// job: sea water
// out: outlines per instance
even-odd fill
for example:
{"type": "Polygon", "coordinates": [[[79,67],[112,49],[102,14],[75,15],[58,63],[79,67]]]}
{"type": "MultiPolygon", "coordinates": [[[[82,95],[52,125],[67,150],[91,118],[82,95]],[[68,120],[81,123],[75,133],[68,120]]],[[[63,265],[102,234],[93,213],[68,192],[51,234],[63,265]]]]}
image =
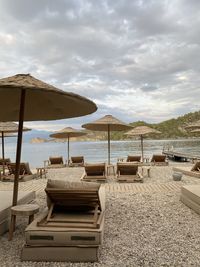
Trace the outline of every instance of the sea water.
{"type": "MultiPolygon", "coordinates": [[[[67,157],[67,143],[55,143],[51,142],[43,143],[33,143],[24,142],[22,146],[22,152],[21,161],[25,162],[29,162],[32,168],[40,167],[44,165],[44,160],[47,160],[51,156],[62,156],[66,161],[67,157]]],[[[168,146],[179,152],[188,153],[195,155],[200,155],[200,139],[188,139],[166,140],[150,140],[144,139],[144,157],[150,157],[154,154],[161,154],[164,146],[168,146]]],[[[85,142],[70,142],[70,156],[77,156],[81,155],[84,156],[86,162],[103,162],[107,161],[108,155],[108,146],[107,141],[85,142]]],[[[118,158],[124,158],[128,155],[141,155],[141,147],[140,140],[132,140],[130,141],[111,141],[111,162],[114,163],[116,162],[118,158]]],[[[12,162],[15,162],[16,152],[16,142],[6,142],[5,147],[5,157],[10,157],[12,162]]]]}

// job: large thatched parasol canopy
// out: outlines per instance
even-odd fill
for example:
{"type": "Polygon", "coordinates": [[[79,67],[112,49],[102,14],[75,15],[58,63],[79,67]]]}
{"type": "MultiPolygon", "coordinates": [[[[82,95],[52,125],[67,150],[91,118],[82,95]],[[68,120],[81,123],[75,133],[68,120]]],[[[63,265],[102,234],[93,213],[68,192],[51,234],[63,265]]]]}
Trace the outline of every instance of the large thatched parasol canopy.
{"type": "MultiPolygon", "coordinates": [[[[4,137],[8,137],[15,136],[10,134],[13,133],[18,132],[18,124],[17,124],[13,122],[0,122],[0,134],[2,141],[2,151],[3,167],[3,175],[5,175],[5,169],[4,162],[5,156],[4,141],[4,137]]],[[[31,129],[24,127],[23,126],[23,131],[30,131],[31,129]]]]}
{"type": "Polygon", "coordinates": [[[140,136],[141,141],[141,145],[142,161],[144,157],[143,140],[143,136],[150,134],[158,134],[162,132],[159,131],[154,129],[147,126],[138,126],[134,128],[133,129],[126,133],[125,134],[125,135],[130,137],[135,136],[140,136]]]}
{"type": "Polygon", "coordinates": [[[68,153],[67,152],[68,158],[68,165],[69,163],[69,141],[71,137],[79,137],[87,134],[79,130],[77,130],[71,127],[67,127],[50,135],[50,137],[55,138],[63,139],[67,139],[68,147],[67,149],[68,153]]]}
{"type": "Polygon", "coordinates": [[[0,110],[0,121],[19,121],[18,136],[16,159],[16,172],[14,182],[13,205],[17,204],[19,171],[21,152],[23,123],[23,121],[52,120],[83,116],[95,112],[97,109],[96,105],[91,101],[74,93],[65,92],[35,78],[28,74],[18,74],[11,77],[0,79],[0,97],[1,101],[0,110]]]}
{"type": "Polygon", "coordinates": [[[82,125],[83,128],[94,131],[107,131],[108,133],[108,164],[110,164],[110,131],[123,131],[128,130],[132,128],[133,127],[119,120],[111,115],[107,115],[93,122],[82,125]]]}

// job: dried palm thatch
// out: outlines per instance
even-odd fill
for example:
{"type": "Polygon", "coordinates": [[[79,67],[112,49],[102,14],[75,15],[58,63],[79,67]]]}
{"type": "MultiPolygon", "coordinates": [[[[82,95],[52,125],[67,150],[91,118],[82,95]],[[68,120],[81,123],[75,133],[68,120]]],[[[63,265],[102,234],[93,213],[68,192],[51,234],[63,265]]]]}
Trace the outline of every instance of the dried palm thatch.
{"type": "Polygon", "coordinates": [[[134,128],[133,129],[126,133],[125,134],[125,135],[130,137],[133,136],[140,136],[141,142],[141,146],[142,162],[144,158],[143,138],[144,135],[153,134],[153,133],[156,134],[162,133],[161,132],[150,127],[146,126],[138,126],[134,128]]]}
{"type": "Polygon", "coordinates": [[[88,129],[88,130],[99,131],[107,131],[108,135],[108,164],[110,164],[110,131],[124,131],[132,128],[133,127],[119,120],[111,115],[107,115],[93,122],[82,125],[82,127],[88,129]]]}
{"type": "Polygon", "coordinates": [[[50,137],[55,138],[67,139],[68,146],[67,147],[68,163],[69,165],[69,142],[71,137],[79,137],[87,134],[79,130],[77,130],[71,127],[67,127],[50,135],[50,137]]]}
{"type": "MultiPolygon", "coordinates": [[[[0,121],[19,121],[17,148],[16,159],[16,172],[14,181],[13,198],[13,205],[17,205],[19,169],[21,153],[23,122],[25,121],[52,120],[83,116],[94,112],[97,108],[93,102],[76,94],[65,92],[53,86],[47,84],[35,78],[28,74],[18,74],[11,77],[0,79],[0,97],[1,101],[0,110],[0,121]]],[[[11,227],[13,227],[14,221],[11,222],[11,227]]]]}

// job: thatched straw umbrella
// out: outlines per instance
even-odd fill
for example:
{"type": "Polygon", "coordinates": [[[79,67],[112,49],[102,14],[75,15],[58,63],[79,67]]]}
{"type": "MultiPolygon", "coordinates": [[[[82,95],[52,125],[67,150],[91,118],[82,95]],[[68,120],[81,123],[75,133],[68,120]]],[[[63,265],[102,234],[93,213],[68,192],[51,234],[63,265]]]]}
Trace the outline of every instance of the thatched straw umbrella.
{"type": "MultiPolygon", "coordinates": [[[[8,136],[10,137],[14,135],[6,135],[9,133],[14,133],[18,132],[18,124],[17,124],[13,122],[0,122],[0,131],[2,142],[2,151],[3,167],[3,175],[5,175],[5,170],[4,161],[5,157],[4,148],[4,137],[8,137],[8,136]]],[[[25,127],[23,127],[23,131],[29,131],[32,130],[25,127]]]]}
{"type": "Polygon", "coordinates": [[[83,128],[94,131],[107,131],[108,137],[108,164],[110,164],[110,131],[124,131],[132,128],[133,127],[121,121],[111,115],[107,115],[93,122],[82,125],[83,128]]]}
{"type": "Polygon", "coordinates": [[[162,132],[159,131],[154,129],[147,126],[138,126],[134,128],[133,129],[126,133],[125,134],[125,135],[130,137],[135,136],[140,136],[141,142],[141,146],[142,160],[143,162],[144,157],[143,140],[143,139],[145,135],[154,134],[152,133],[157,134],[162,132]]]}
{"type": "Polygon", "coordinates": [[[71,127],[67,127],[50,135],[50,137],[54,138],[63,139],[67,139],[67,144],[68,144],[67,148],[68,162],[69,165],[69,141],[71,137],[79,137],[87,134],[83,132],[75,129],[71,127]]]}
{"type": "Polygon", "coordinates": [[[22,138],[23,122],[26,121],[49,120],[53,120],[83,116],[95,112],[97,108],[94,103],[86,98],[80,96],[73,93],[65,92],[53,86],[47,84],[35,78],[28,74],[18,74],[11,77],[0,79],[0,97],[1,101],[0,110],[0,121],[19,121],[18,136],[16,158],[16,170],[14,182],[13,197],[13,205],[17,205],[18,191],[18,184],[20,160],[21,154],[22,138]]]}

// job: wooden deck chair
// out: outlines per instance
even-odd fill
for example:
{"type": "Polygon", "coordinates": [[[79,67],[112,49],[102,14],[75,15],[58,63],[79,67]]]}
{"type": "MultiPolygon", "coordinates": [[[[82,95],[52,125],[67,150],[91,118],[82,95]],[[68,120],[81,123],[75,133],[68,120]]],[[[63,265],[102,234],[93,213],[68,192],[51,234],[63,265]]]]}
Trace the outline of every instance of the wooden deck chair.
{"type": "MultiPolygon", "coordinates": [[[[24,163],[20,163],[19,174],[19,180],[23,181],[27,181],[33,179],[37,177],[37,174],[32,172],[30,169],[29,163],[28,162],[24,163]]],[[[8,163],[7,166],[9,172],[8,175],[4,176],[3,179],[5,181],[13,181],[14,179],[16,168],[16,163],[8,163]]]]}
{"type": "Polygon", "coordinates": [[[45,160],[44,163],[44,168],[61,168],[67,166],[64,164],[63,157],[61,156],[57,157],[49,157],[49,160],[45,160]]]}
{"type": "Polygon", "coordinates": [[[191,169],[191,171],[200,172],[200,161],[197,161],[191,169]]]}
{"type": "Polygon", "coordinates": [[[84,228],[99,228],[100,224],[103,214],[99,197],[99,191],[100,185],[95,183],[74,182],[70,182],[60,181],[56,180],[52,188],[49,184],[49,180],[45,191],[47,195],[47,202],[49,209],[48,214],[42,221],[38,222],[38,226],[59,227],[84,228]]]}
{"type": "Polygon", "coordinates": [[[117,165],[117,181],[122,182],[143,182],[143,177],[138,171],[138,165],[133,163],[122,163],[118,162],[117,165]]]}
{"type": "Polygon", "coordinates": [[[153,165],[160,166],[164,166],[168,165],[168,161],[166,161],[167,159],[166,155],[155,155],[155,153],[152,157],[151,162],[153,165]]]}
{"type": "Polygon", "coordinates": [[[200,178],[200,161],[197,161],[193,166],[192,168],[188,166],[184,166],[176,167],[173,168],[174,171],[183,173],[185,175],[193,177],[200,178]]]}
{"type": "Polygon", "coordinates": [[[130,162],[141,162],[141,156],[134,156],[128,155],[127,158],[127,160],[125,161],[130,162]]]}
{"type": "Polygon", "coordinates": [[[105,182],[107,178],[106,173],[106,163],[95,163],[93,164],[85,164],[84,166],[85,170],[85,174],[82,179],[82,180],[87,181],[96,181],[105,182]]]}
{"type": "Polygon", "coordinates": [[[6,165],[10,163],[11,163],[11,162],[10,158],[5,158],[3,161],[3,158],[0,158],[0,165],[6,165]]]}
{"type": "Polygon", "coordinates": [[[71,157],[71,159],[69,165],[71,167],[83,167],[84,165],[84,157],[82,156],[75,156],[71,157]]]}

